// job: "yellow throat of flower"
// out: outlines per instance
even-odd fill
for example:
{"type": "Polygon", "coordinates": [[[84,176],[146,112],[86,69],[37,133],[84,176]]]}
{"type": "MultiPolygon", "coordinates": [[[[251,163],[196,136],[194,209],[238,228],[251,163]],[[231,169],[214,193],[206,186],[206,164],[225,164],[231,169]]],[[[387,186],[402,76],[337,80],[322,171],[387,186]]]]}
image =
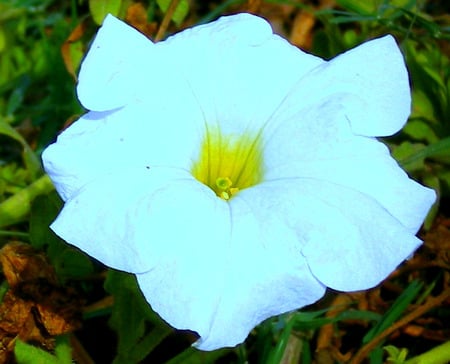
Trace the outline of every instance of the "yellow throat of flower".
{"type": "Polygon", "coordinates": [[[238,191],[249,187],[255,185],[261,181],[263,177],[263,160],[261,142],[260,138],[254,135],[244,134],[237,137],[225,136],[221,133],[220,128],[212,129],[208,129],[201,144],[199,157],[193,164],[191,170],[192,174],[197,180],[211,188],[215,192],[217,196],[225,200],[232,198],[238,191]]]}

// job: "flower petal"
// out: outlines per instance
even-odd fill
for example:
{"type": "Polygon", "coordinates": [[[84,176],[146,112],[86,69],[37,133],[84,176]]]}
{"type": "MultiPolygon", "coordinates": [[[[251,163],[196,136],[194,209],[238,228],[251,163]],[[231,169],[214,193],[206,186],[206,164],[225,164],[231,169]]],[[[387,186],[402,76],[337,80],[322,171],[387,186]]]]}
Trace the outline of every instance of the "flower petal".
{"type": "Polygon", "coordinates": [[[255,194],[249,195],[249,188],[233,198],[228,204],[219,200],[226,206],[230,206],[229,216],[223,215],[223,210],[209,209],[211,215],[202,219],[202,226],[209,226],[221,220],[228,231],[224,239],[217,231],[210,236],[204,234],[186,248],[159,260],[158,266],[148,272],[137,276],[141,288],[153,308],[157,312],[169,323],[177,328],[195,330],[201,336],[195,347],[204,350],[212,350],[222,347],[234,346],[244,341],[253,328],[268,317],[296,309],[311,303],[322,297],[326,288],[313,277],[297,243],[295,231],[286,225],[282,214],[274,214],[269,210],[261,210],[255,194]]]}
{"type": "Polygon", "coordinates": [[[158,192],[148,205],[149,214],[146,221],[151,248],[148,255],[155,264],[151,270],[137,275],[139,285],[145,297],[155,311],[171,325],[179,329],[187,329],[195,331],[202,335],[209,333],[221,296],[226,294],[223,290],[230,250],[230,215],[227,203],[217,197],[213,191],[196,181],[191,181],[186,187],[179,185],[177,189],[167,188],[158,192]]]}
{"type": "Polygon", "coordinates": [[[158,49],[165,53],[167,61],[173,63],[174,67],[190,85],[203,112],[205,122],[213,125],[218,124],[225,135],[240,134],[249,130],[259,130],[268,119],[296,81],[312,69],[323,62],[320,58],[304,53],[273,33],[269,24],[261,18],[248,14],[239,14],[234,16],[226,16],[212,23],[186,30],[169,38],[165,41],[157,44],[158,49]]]}
{"type": "Polygon", "coordinates": [[[318,183],[310,181],[309,186],[302,181],[302,186],[307,186],[311,195],[318,199],[316,210],[321,214],[315,217],[316,221],[320,221],[321,225],[309,232],[306,245],[302,250],[314,275],[324,284],[333,289],[345,291],[353,291],[367,289],[377,285],[393,271],[421,245],[421,240],[417,238],[376,202],[357,192],[324,182],[318,183]]]}
{"type": "Polygon", "coordinates": [[[136,94],[148,86],[145,71],[147,70],[146,61],[157,56],[153,51],[153,43],[142,34],[111,15],[107,15],[81,66],[77,91],[80,102],[89,110],[102,111],[109,110],[123,106],[136,94]]]}
{"type": "Polygon", "coordinates": [[[265,205],[265,196],[259,188],[250,188],[241,192],[230,201],[232,216],[232,255],[227,263],[226,283],[209,334],[202,336],[196,344],[197,349],[210,350],[225,346],[232,346],[243,342],[253,328],[267,318],[301,308],[320,299],[325,292],[325,287],[312,275],[305,259],[302,255],[295,230],[289,225],[283,211],[265,205]]]}
{"type": "Polygon", "coordinates": [[[83,250],[110,267],[134,273],[138,273],[154,269],[161,269],[165,258],[175,257],[190,249],[199,257],[203,254],[201,249],[196,245],[198,240],[206,246],[202,248],[205,255],[215,246],[211,241],[218,234],[217,240],[225,237],[229,229],[226,219],[220,219],[204,225],[203,220],[209,217],[211,211],[224,201],[217,199],[212,191],[197,182],[187,172],[166,168],[142,168],[123,169],[121,173],[106,175],[91,182],[65,203],[64,207],[51,227],[60,237],[83,250]],[[195,205],[195,214],[191,213],[195,205]]]}
{"type": "MultiPolygon", "coordinates": [[[[249,190],[255,190],[254,194],[266,196],[258,209],[268,211],[283,216],[285,223],[296,233],[297,249],[306,259],[313,274],[321,283],[336,290],[351,291],[371,288],[385,278],[422,243],[396,219],[374,200],[356,191],[327,182],[314,179],[293,178],[291,179],[265,182],[249,190]]],[[[279,242],[281,250],[285,235],[280,235],[283,240],[279,242]]]]}
{"type": "MultiPolygon", "coordinates": [[[[407,72],[403,58],[392,36],[385,36],[365,43],[344,53],[328,62],[318,66],[298,82],[279,109],[286,116],[290,112],[296,115],[300,108],[304,110],[326,102],[341,105],[345,110],[346,117],[351,126],[353,133],[368,136],[388,136],[400,130],[407,120],[410,112],[410,91],[407,72]]],[[[277,120],[278,114],[272,119],[277,120]]]]}
{"type": "Polygon", "coordinates": [[[143,167],[165,166],[184,169],[189,169],[193,159],[197,157],[200,141],[203,136],[203,129],[201,112],[192,102],[178,108],[166,108],[150,102],[133,104],[110,112],[90,112],[86,114],[68,128],[58,137],[57,142],[49,146],[43,153],[42,157],[45,170],[50,176],[63,200],[67,200],[82,187],[87,183],[106,174],[115,172],[119,173],[124,169],[132,166],[143,167]],[[175,129],[172,123],[166,120],[180,120],[175,129]],[[151,111],[151,117],[147,116],[151,111]]]}
{"type": "Polygon", "coordinates": [[[346,109],[325,99],[322,103],[312,105],[287,119],[280,119],[278,127],[268,133],[265,149],[266,174],[265,179],[270,180],[299,177],[326,181],[358,191],[375,200],[413,233],[417,232],[436,197],[434,191],[424,187],[410,179],[390,156],[386,147],[374,138],[354,135],[346,114],[346,109]]]}

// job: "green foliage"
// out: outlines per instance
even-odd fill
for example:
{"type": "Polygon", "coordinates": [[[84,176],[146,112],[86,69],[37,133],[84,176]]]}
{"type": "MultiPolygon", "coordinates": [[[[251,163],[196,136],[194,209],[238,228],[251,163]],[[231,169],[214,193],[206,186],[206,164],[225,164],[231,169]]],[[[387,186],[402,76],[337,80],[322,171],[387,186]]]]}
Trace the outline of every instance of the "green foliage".
{"type": "Polygon", "coordinates": [[[122,4],[122,0],[89,0],[89,5],[90,13],[94,21],[99,25],[101,25],[106,15],[111,14],[115,16],[118,16],[122,4]]]}
{"type": "Polygon", "coordinates": [[[450,341],[448,341],[422,354],[410,359],[404,362],[407,364],[448,364],[450,361],[450,341]]]}
{"type": "Polygon", "coordinates": [[[55,351],[54,355],[53,355],[42,349],[41,349],[17,339],[15,343],[14,354],[18,364],[72,364],[71,351],[68,336],[64,335],[56,338],[55,351]]]}
{"type": "Polygon", "coordinates": [[[41,195],[34,200],[31,210],[30,225],[30,239],[31,245],[40,250],[45,250],[58,276],[63,282],[69,279],[80,279],[93,274],[94,268],[91,260],[83,253],[67,244],[52,232],[49,227],[57,215],[62,205],[61,201],[57,195],[55,193],[47,195],[41,195]]]}
{"type": "Polygon", "coordinates": [[[0,118],[0,134],[8,137],[16,141],[21,145],[23,149],[22,154],[23,161],[26,169],[29,174],[29,177],[32,181],[39,174],[40,170],[40,163],[36,155],[22,136],[13,128],[10,125],[0,118]]]}
{"type": "MultiPolygon", "coordinates": [[[[449,16],[432,16],[425,11],[432,7],[429,3],[410,0],[373,0],[364,2],[352,0],[339,0],[340,9],[329,9],[316,12],[317,17],[323,22],[323,29],[314,33],[313,51],[326,57],[331,57],[367,39],[390,33],[394,35],[404,51],[406,63],[411,75],[413,107],[409,122],[396,138],[396,143],[390,145],[394,156],[408,172],[438,191],[440,197],[448,197],[450,193],[450,151],[448,141],[450,137],[450,63],[448,55],[442,52],[439,41],[450,39],[450,29],[445,21],[449,16]],[[355,26],[349,28],[349,23],[355,26]]],[[[432,217],[436,215],[439,202],[431,212],[425,227],[431,227],[432,217]]]]}
{"type": "Polygon", "coordinates": [[[48,176],[44,175],[29,185],[19,191],[4,201],[0,203],[0,228],[20,222],[25,220],[31,209],[32,201],[38,196],[49,192],[53,190],[53,186],[48,176]]]}
{"type": "Polygon", "coordinates": [[[221,349],[210,352],[204,352],[197,350],[194,348],[190,348],[185,350],[181,353],[174,357],[170,360],[165,363],[168,364],[196,364],[200,363],[205,364],[210,364],[214,363],[219,359],[227,354],[231,350],[227,349],[221,349]]]}
{"type": "MultiPolygon", "coordinates": [[[[386,313],[371,330],[369,330],[362,340],[362,343],[367,343],[372,340],[389,327],[397,320],[399,319],[408,306],[417,296],[423,285],[417,281],[413,281],[397,299],[386,313]]],[[[374,349],[370,355],[370,362],[373,364],[380,363],[382,359],[382,349],[381,344],[374,349]]]]}
{"type": "Polygon", "coordinates": [[[105,283],[105,290],[114,296],[114,305],[112,311],[110,322],[110,326],[115,330],[118,336],[117,355],[113,364],[129,364],[138,363],[144,358],[167,336],[171,333],[172,329],[163,323],[150,308],[139,289],[135,277],[131,275],[112,270],[109,270],[105,283]]]}
{"type": "MultiPolygon", "coordinates": [[[[172,16],[172,20],[178,25],[180,25],[187,15],[189,10],[189,4],[187,0],[180,0],[175,9],[172,16]]],[[[157,3],[161,10],[165,13],[166,13],[169,8],[170,4],[172,0],[156,0],[157,3]]]]}
{"type": "Polygon", "coordinates": [[[387,328],[391,326],[401,316],[404,311],[408,306],[417,296],[419,292],[422,287],[421,283],[417,281],[413,281],[403,292],[392,305],[390,309],[386,313],[378,322],[363,338],[362,342],[366,343],[370,341],[377,336],[387,328]]]}
{"type": "Polygon", "coordinates": [[[408,350],[404,348],[400,349],[394,346],[390,345],[383,348],[388,354],[387,363],[398,364],[402,364],[405,362],[408,352],[408,350]]]}

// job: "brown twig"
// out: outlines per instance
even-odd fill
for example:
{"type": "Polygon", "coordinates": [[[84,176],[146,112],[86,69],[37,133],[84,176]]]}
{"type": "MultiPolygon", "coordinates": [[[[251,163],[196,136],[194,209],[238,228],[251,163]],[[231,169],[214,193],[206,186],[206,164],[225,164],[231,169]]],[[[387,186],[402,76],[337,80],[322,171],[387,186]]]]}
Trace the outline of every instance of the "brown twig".
{"type": "Polygon", "coordinates": [[[450,291],[446,290],[438,296],[430,298],[422,305],[418,307],[381,333],[376,337],[360,349],[351,360],[348,364],[357,364],[361,363],[374,348],[384,339],[394,332],[427,312],[433,308],[438,306],[450,297],[450,291]]]}
{"type": "Polygon", "coordinates": [[[154,42],[158,42],[158,41],[162,40],[163,37],[167,29],[171,19],[178,5],[179,1],[180,0],[171,0],[170,4],[166,12],[154,39],[154,42]]]}

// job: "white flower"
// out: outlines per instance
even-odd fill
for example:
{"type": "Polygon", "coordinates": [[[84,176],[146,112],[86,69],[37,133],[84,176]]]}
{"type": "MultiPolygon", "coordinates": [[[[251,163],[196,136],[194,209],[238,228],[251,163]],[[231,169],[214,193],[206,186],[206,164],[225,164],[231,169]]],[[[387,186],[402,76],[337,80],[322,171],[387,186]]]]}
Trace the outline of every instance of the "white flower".
{"type": "Polygon", "coordinates": [[[207,350],[240,344],[256,324],[269,317],[305,306],[321,298],[327,287],[344,291],[363,290],[378,284],[422,243],[415,235],[435,198],[435,193],[411,180],[391,158],[387,148],[375,137],[391,135],[403,127],[411,107],[407,72],[400,51],[391,36],[370,41],[327,62],[297,49],[275,34],[265,20],[243,13],[187,30],[155,45],[139,32],[108,15],[81,67],[77,96],[89,111],[59,136],[57,142],[46,149],[43,155],[44,166],[66,204],[51,228],[60,236],[110,267],[134,273],[147,300],[161,317],[176,328],[194,330],[201,336],[195,346],[207,350]]]}

